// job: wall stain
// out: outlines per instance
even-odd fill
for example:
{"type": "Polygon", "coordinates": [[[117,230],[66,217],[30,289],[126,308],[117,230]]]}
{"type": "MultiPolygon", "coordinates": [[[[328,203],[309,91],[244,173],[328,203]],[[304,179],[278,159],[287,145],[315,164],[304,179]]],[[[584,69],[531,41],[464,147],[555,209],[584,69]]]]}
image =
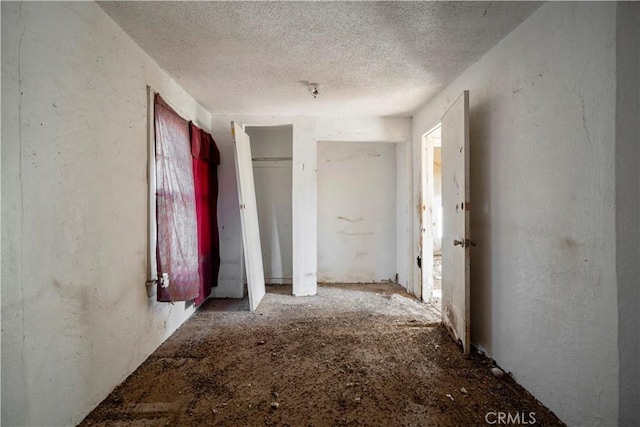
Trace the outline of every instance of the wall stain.
{"type": "Polygon", "coordinates": [[[573,250],[579,246],[581,244],[572,238],[567,236],[568,237],[564,237],[561,241],[561,247],[564,249],[568,249],[573,250]]]}
{"type": "Polygon", "coordinates": [[[351,218],[341,216],[337,216],[338,219],[350,222],[358,222],[363,220],[363,218],[349,219],[351,218]]]}
{"type": "Polygon", "coordinates": [[[581,111],[582,126],[584,130],[587,141],[590,146],[592,143],[591,136],[587,125],[586,110],[586,106],[584,97],[581,92],[582,84],[583,84],[584,76],[586,69],[584,69],[580,78],[580,82],[578,88],[573,87],[573,92],[576,94],[580,101],[581,111]]]}

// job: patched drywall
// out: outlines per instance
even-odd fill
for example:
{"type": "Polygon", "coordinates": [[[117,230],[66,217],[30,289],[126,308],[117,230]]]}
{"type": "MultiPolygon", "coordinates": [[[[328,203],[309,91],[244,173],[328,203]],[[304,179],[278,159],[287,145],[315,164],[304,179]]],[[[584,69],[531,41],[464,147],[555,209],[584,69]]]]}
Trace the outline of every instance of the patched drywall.
{"type": "MultiPolygon", "coordinates": [[[[616,3],[554,3],[545,4],[476,63],[415,114],[413,124],[415,153],[424,134],[436,125],[450,104],[466,89],[470,90],[471,228],[476,245],[471,254],[471,305],[472,341],[569,425],[617,425],[618,417],[618,365],[616,260],[615,255],[615,219],[616,3]]],[[[418,182],[419,159],[414,160],[414,182],[418,182]]]]}
{"type": "Polygon", "coordinates": [[[147,254],[147,86],[151,85],[184,116],[208,130],[212,116],[163,72],[95,3],[2,3],[2,425],[75,425],[194,312],[183,304],[158,303],[148,298],[145,285],[147,254]]]}
{"type": "MultiPolygon", "coordinates": [[[[397,215],[398,245],[397,258],[399,281],[405,287],[410,286],[409,273],[409,245],[404,244],[410,240],[411,226],[410,222],[411,172],[405,163],[410,157],[411,119],[402,117],[356,117],[352,118],[225,115],[214,115],[212,121],[212,133],[222,153],[233,157],[233,145],[229,124],[231,120],[251,126],[293,125],[293,192],[292,196],[293,212],[293,293],[298,296],[313,295],[317,292],[317,141],[384,142],[398,143],[398,157],[402,159],[402,167],[397,167],[397,181],[401,190],[397,195],[397,215]]],[[[235,170],[232,162],[223,162],[219,171],[220,195],[218,212],[220,221],[221,255],[222,260],[219,287],[213,290],[212,296],[237,298],[242,297],[242,246],[237,191],[235,184],[235,170]]]]}
{"type": "Polygon", "coordinates": [[[319,282],[347,283],[393,281],[397,272],[396,263],[396,144],[383,143],[337,142],[320,142],[318,144],[318,226],[317,275],[319,282]]]}
{"type": "Polygon", "coordinates": [[[273,126],[271,127],[246,127],[245,131],[250,137],[257,207],[262,251],[265,282],[278,284],[285,283],[291,284],[293,275],[292,247],[292,126],[273,126]]]}

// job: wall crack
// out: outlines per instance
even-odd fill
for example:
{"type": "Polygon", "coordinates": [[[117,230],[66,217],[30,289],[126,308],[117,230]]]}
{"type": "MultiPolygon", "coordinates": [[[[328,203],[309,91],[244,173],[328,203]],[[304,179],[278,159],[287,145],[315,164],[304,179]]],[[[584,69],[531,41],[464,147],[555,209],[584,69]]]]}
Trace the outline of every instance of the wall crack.
{"type": "Polygon", "coordinates": [[[584,76],[585,70],[581,73],[580,83],[577,90],[574,85],[573,91],[578,97],[581,103],[581,113],[582,125],[586,135],[589,145],[593,145],[592,144],[591,136],[588,127],[586,117],[586,107],[584,97],[581,92],[584,76]]]}

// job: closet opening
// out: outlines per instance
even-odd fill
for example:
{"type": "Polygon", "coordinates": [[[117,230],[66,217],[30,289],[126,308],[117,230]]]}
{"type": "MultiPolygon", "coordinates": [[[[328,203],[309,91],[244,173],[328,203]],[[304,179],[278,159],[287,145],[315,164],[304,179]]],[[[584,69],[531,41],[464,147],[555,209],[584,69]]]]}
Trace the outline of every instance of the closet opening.
{"type": "Polygon", "coordinates": [[[262,253],[265,283],[271,285],[292,285],[293,272],[292,249],[292,169],[293,125],[280,125],[278,126],[245,126],[245,132],[249,135],[251,151],[262,253]]]}

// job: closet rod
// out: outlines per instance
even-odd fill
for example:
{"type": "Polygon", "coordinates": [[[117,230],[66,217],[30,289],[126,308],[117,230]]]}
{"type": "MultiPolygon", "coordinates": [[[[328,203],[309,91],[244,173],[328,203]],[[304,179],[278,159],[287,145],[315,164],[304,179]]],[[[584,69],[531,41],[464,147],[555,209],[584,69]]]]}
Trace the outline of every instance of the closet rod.
{"type": "Polygon", "coordinates": [[[281,161],[292,160],[292,157],[272,157],[268,158],[252,158],[252,161],[281,161]]]}

